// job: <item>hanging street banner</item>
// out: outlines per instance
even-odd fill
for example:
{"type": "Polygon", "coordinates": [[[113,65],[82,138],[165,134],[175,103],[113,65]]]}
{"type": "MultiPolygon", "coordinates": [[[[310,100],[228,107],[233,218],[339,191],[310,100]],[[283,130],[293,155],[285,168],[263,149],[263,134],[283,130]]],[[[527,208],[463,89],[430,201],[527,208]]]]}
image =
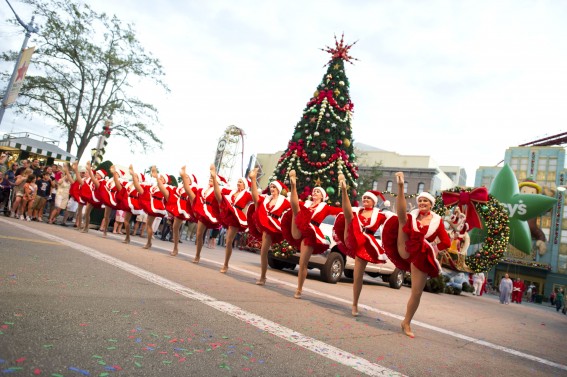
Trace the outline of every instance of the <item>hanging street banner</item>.
{"type": "Polygon", "coordinates": [[[17,73],[10,91],[7,95],[4,101],[3,105],[6,107],[14,103],[18,96],[21,88],[28,68],[30,64],[31,58],[36,47],[31,47],[24,50],[23,51],[17,66],[17,73]]]}

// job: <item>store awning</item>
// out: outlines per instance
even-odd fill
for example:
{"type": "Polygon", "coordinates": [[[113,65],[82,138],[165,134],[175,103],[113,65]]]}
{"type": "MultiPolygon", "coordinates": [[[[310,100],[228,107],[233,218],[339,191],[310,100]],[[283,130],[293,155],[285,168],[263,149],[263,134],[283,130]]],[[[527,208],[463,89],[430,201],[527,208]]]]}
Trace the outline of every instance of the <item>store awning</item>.
{"type": "Polygon", "coordinates": [[[77,160],[77,157],[65,151],[56,145],[52,143],[37,140],[27,137],[17,137],[13,138],[9,137],[0,141],[0,149],[7,150],[15,150],[24,151],[41,156],[58,160],[71,162],[77,160]]]}

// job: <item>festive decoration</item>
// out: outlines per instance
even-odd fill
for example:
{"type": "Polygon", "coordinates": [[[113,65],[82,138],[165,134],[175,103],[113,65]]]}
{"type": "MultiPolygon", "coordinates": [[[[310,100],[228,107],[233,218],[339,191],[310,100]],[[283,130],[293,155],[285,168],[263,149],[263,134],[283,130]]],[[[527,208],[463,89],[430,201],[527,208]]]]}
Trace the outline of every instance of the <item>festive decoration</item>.
{"type": "Polygon", "coordinates": [[[96,151],[93,155],[91,162],[92,166],[96,168],[103,160],[104,155],[106,147],[109,141],[107,140],[111,133],[112,118],[107,118],[109,119],[104,120],[103,130],[99,137],[97,144],[96,151]]]}
{"type": "MultiPolygon", "coordinates": [[[[488,271],[501,260],[504,252],[507,248],[510,232],[508,225],[508,215],[499,201],[493,196],[489,194],[487,203],[475,202],[471,204],[484,222],[483,229],[486,235],[483,239],[481,248],[465,258],[465,263],[471,271],[476,272],[488,271]]],[[[436,198],[435,205],[432,210],[436,213],[443,217],[454,207],[458,204],[455,202],[452,206],[446,206],[441,195],[436,198]]],[[[460,188],[458,187],[444,191],[447,193],[461,193],[470,194],[476,188],[460,188]]]]}
{"type": "Polygon", "coordinates": [[[496,176],[489,190],[490,194],[500,201],[506,209],[509,215],[510,239],[510,244],[526,254],[531,254],[532,244],[530,231],[526,220],[533,218],[544,213],[553,207],[556,202],[556,199],[541,195],[523,194],[519,194],[519,186],[516,178],[512,170],[506,163],[501,170],[496,176]]]}
{"type": "Polygon", "coordinates": [[[488,202],[488,190],[484,187],[480,187],[469,191],[463,189],[459,191],[446,191],[441,194],[445,205],[450,206],[457,204],[460,209],[460,211],[466,215],[466,221],[470,229],[475,228],[481,228],[480,218],[473,204],[484,203],[488,202]]]}
{"type": "Polygon", "coordinates": [[[516,259],[508,258],[503,258],[502,261],[503,262],[511,264],[525,266],[539,268],[551,271],[551,265],[545,263],[541,263],[533,261],[520,260],[516,259]]]}
{"type": "Polygon", "coordinates": [[[295,170],[297,174],[297,187],[300,200],[307,200],[311,194],[312,182],[317,186],[324,187],[329,196],[327,203],[335,207],[341,201],[337,178],[340,173],[344,173],[348,187],[356,187],[356,180],[358,176],[358,166],[356,165],[352,139],[352,129],[351,124],[353,107],[349,93],[349,83],[344,70],[344,62],[354,60],[348,53],[353,44],[349,45],[344,43],[343,36],[339,42],[335,37],[335,48],[328,47],[322,51],[328,52],[333,56],[327,64],[328,68],[316,90],[304,109],[301,117],[295,128],[286,150],[280,158],[269,181],[275,180],[286,181],[290,170],[295,170]]]}
{"type": "Polygon", "coordinates": [[[285,240],[281,241],[283,242],[277,243],[272,245],[271,250],[274,256],[281,258],[287,258],[291,256],[297,252],[298,250],[292,246],[285,240]]]}

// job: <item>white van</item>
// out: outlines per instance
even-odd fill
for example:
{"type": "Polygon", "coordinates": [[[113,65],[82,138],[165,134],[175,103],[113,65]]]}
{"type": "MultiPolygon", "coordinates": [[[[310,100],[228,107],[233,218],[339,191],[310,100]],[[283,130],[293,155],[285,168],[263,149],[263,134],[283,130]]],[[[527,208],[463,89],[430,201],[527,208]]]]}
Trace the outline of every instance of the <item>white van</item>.
{"type": "MultiPolygon", "coordinates": [[[[328,250],[321,254],[312,255],[309,261],[308,268],[311,269],[315,268],[320,269],[322,280],[329,283],[337,283],[341,278],[343,274],[348,278],[353,278],[354,260],[341,252],[332,238],[332,228],[335,220],[335,216],[331,215],[326,217],[320,226],[323,232],[330,241],[331,244],[328,250]]],[[[380,277],[383,281],[388,283],[391,288],[398,289],[403,285],[405,277],[405,272],[397,268],[390,260],[383,264],[376,264],[368,263],[365,270],[366,274],[374,278],[380,277]]],[[[286,258],[278,257],[269,252],[268,259],[268,263],[271,268],[280,270],[285,269],[289,269],[294,270],[299,262],[299,253],[286,258]]],[[[374,236],[379,237],[379,232],[374,236]]]]}

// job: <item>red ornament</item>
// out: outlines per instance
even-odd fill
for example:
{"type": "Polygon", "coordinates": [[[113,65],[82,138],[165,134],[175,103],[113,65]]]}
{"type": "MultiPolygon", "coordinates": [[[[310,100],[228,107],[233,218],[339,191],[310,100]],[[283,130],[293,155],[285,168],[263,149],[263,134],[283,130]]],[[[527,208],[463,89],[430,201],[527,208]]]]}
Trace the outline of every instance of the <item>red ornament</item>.
{"type": "Polygon", "coordinates": [[[337,145],[339,145],[339,146],[343,144],[343,141],[339,139],[339,140],[336,141],[337,145]]]}
{"type": "Polygon", "coordinates": [[[326,149],[328,145],[326,141],[324,141],[321,143],[321,147],[324,149],[326,149]]]}
{"type": "Polygon", "coordinates": [[[328,128],[327,128],[323,131],[326,133],[330,133],[330,129],[328,128]]]}

